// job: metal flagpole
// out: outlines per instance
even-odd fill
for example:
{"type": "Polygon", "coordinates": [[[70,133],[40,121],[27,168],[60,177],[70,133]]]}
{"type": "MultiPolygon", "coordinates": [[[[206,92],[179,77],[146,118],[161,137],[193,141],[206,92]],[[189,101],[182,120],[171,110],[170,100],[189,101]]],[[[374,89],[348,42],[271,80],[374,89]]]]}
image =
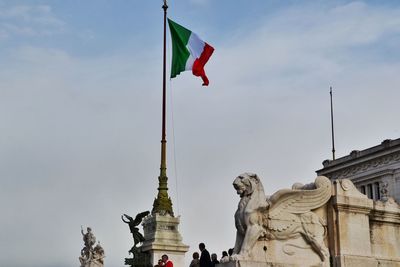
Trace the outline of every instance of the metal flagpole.
{"type": "Polygon", "coordinates": [[[166,0],[164,0],[164,4],[162,7],[164,11],[164,17],[163,38],[163,86],[162,107],[162,137],[161,144],[162,142],[161,153],[161,174],[164,174],[166,177],[166,22],[167,10],[168,6],[167,5],[166,0]]]}
{"type": "Polygon", "coordinates": [[[159,182],[158,193],[157,198],[154,200],[152,213],[167,214],[174,216],[172,208],[172,203],[170,198],[168,195],[168,187],[167,182],[168,180],[166,170],[166,28],[167,12],[168,6],[166,0],[164,0],[164,3],[162,7],[164,11],[163,46],[163,85],[162,108],[162,129],[161,152],[161,160],[159,182]]]}
{"type": "Polygon", "coordinates": [[[335,160],[335,150],[334,133],[334,128],[333,111],[333,106],[332,87],[330,87],[330,97],[331,113],[331,127],[332,143],[332,159],[335,160]]]}

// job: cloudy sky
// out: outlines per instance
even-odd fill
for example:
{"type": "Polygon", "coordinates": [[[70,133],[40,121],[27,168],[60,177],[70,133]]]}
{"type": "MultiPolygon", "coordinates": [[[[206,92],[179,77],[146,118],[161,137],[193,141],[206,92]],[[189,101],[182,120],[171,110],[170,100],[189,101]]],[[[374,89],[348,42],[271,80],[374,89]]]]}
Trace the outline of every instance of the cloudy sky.
{"type": "MultiPolygon", "coordinates": [[[[191,246],[187,258],[188,262],[199,242],[205,242],[210,252],[220,253],[234,245],[235,231],[233,217],[239,199],[231,185],[234,178],[244,171],[256,172],[261,178],[268,195],[295,182],[312,182],[324,159],[331,158],[329,85],[334,87],[335,123],[337,157],[378,144],[383,140],[400,138],[400,89],[400,3],[396,1],[376,1],[170,0],[169,17],[192,30],[216,48],[206,68],[210,83],[210,87],[201,87],[201,80],[187,72],[168,82],[168,170],[170,193],[176,214],[182,215],[180,229],[185,243],[191,246]]],[[[122,213],[134,214],[151,208],[157,192],[160,158],[162,67],[162,1],[116,0],[29,0],[0,0],[0,265],[7,267],[62,267],[79,266],[78,256],[83,245],[79,227],[91,226],[106,250],[106,266],[121,266],[132,242],[128,227],[119,220],[122,213]]]]}

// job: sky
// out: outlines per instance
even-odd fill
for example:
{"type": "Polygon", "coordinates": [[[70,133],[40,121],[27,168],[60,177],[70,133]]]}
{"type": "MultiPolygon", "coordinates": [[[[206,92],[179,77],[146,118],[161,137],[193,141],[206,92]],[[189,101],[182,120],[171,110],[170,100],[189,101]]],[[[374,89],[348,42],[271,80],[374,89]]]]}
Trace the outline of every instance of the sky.
{"type": "MultiPolygon", "coordinates": [[[[175,214],[181,216],[180,230],[184,243],[191,246],[185,260],[190,261],[192,253],[198,250],[198,243],[204,242],[209,251],[218,254],[234,245],[235,237],[234,215],[239,199],[232,186],[233,179],[245,171],[259,174],[267,195],[298,182],[313,182],[323,160],[331,158],[331,140],[329,86],[333,87],[336,157],[379,144],[384,140],[399,138],[400,90],[400,1],[372,1],[170,0],[168,12],[170,18],[195,32],[216,49],[206,67],[210,85],[203,88],[201,79],[186,72],[167,82],[167,155],[169,191],[175,214]]],[[[0,0],[0,267],[64,267],[77,266],[82,244],[81,227],[91,226],[106,252],[105,266],[121,266],[132,245],[131,234],[119,217],[124,213],[132,215],[150,209],[157,192],[160,158],[162,79],[162,1],[114,0],[37,0],[0,0]]],[[[171,56],[171,42],[167,35],[167,63],[169,67],[171,56]]]]}

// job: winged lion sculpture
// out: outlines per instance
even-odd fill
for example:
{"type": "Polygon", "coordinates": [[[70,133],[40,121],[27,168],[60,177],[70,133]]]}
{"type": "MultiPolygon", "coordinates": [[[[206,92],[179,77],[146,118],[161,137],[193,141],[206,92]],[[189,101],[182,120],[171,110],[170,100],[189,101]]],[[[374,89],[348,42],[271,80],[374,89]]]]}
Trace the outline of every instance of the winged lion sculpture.
{"type": "Polygon", "coordinates": [[[322,219],[315,213],[311,211],[316,209],[327,203],[331,196],[331,183],[328,178],[321,176],[317,177],[314,183],[305,185],[296,184],[290,189],[283,189],[278,191],[270,197],[266,197],[261,181],[256,174],[248,173],[243,173],[234,180],[233,185],[240,197],[238,208],[235,214],[235,224],[237,229],[236,240],[233,255],[234,259],[246,259],[251,258],[251,252],[256,243],[259,238],[263,238],[271,240],[283,240],[295,238],[302,236],[304,239],[319,256],[323,263],[329,263],[329,252],[323,241],[326,231],[326,226],[322,219]]]}

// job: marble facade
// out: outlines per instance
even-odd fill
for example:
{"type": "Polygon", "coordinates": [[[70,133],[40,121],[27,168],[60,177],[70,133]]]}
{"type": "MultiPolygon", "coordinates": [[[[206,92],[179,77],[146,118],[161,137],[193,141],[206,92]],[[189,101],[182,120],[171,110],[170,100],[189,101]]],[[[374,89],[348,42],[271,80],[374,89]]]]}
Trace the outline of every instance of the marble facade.
{"type": "Polygon", "coordinates": [[[316,171],[318,175],[326,176],[332,180],[341,179],[348,179],[352,181],[359,191],[366,195],[371,199],[378,200],[389,197],[393,197],[400,204],[400,138],[395,140],[385,139],[381,144],[361,151],[357,150],[352,151],[349,155],[333,160],[324,160],[322,169],[316,171]]]}

